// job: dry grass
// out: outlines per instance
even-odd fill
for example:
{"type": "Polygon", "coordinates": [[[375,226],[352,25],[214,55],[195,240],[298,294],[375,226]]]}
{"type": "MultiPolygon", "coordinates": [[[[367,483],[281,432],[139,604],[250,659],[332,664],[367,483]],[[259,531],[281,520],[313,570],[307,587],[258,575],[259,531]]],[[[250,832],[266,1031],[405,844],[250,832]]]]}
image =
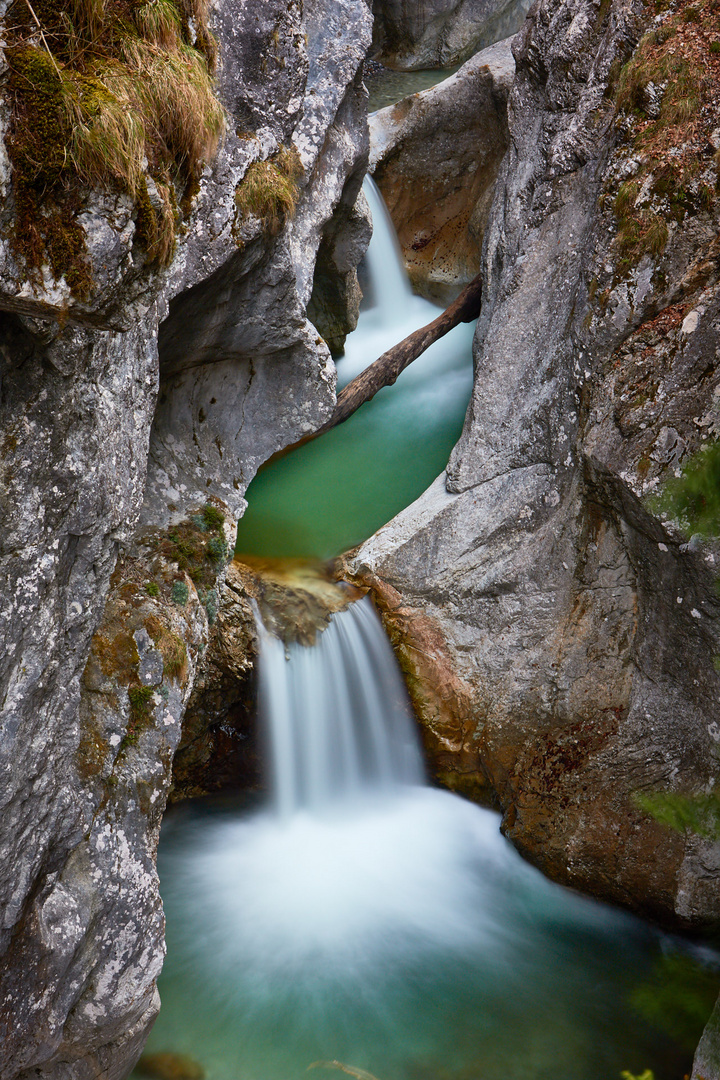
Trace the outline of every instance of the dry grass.
{"type": "Polygon", "coordinates": [[[303,171],[299,156],[294,146],[281,148],[277,155],[270,160],[253,162],[249,167],[243,179],[236,189],[235,201],[239,219],[252,216],[260,219],[267,230],[273,234],[277,232],[285,220],[294,214],[298,198],[298,181],[303,171]]]}
{"type": "Polygon", "coordinates": [[[16,251],[25,257],[31,277],[46,260],[57,277],[65,275],[70,284],[82,281],[81,292],[92,291],[86,274],[79,273],[77,242],[61,251],[57,238],[75,230],[79,187],[121,190],[132,196],[137,206],[137,239],[153,262],[163,265],[172,257],[180,193],[197,190],[197,179],[204,165],[214,157],[223,130],[224,114],[214,94],[210,65],[216,48],[207,29],[205,0],[61,0],[38,0],[32,5],[42,25],[42,39],[24,0],[16,0],[10,10],[8,95],[13,114],[8,149],[14,167],[17,210],[16,251]],[[157,197],[148,195],[148,175],[154,181],[157,197]],[[191,19],[197,34],[191,43],[191,19]]]}

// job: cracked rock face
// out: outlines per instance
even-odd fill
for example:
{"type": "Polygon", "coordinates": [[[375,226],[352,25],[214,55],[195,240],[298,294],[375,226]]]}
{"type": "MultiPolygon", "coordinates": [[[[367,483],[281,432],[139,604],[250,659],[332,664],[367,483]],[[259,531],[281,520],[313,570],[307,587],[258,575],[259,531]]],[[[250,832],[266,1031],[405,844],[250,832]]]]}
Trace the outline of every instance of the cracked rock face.
{"type": "Polygon", "coordinates": [[[388,67],[400,70],[412,70],[450,67],[464,61],[474,53],[513,34],[519,29],[530,6],[529,0],[411,0],[373,0],[372,7],[374,16],[373,43],[376,59],[388,67]]]}
{"type": "MultiPolygon", "coordinates": [[[[129,206],[89,192],[83,217],[98,290],[90,301],[78,303],[62,281],[30,285],[4,245],[0,245],[0,494],[3,510],[0,568],[3,576],[0,744],[0,956],[0,1074],[4,1080],[121,1080],[130,1071],[158,1008],[155,980],[163,959],[163,920],[154,865],[155,848],[183,714],[217,609],[218,593],[245,487],[263,458],[324,420],[334,401],[334,374],[327,346],[306,317],[317,249],[367,157],[364,93],[356,75],[370,39],[370,14],[364,0],[305,0],[217,0],[210,21],[222,49],[218,88],[229,122],[216,165],[206,170],[172,264],[162,273],[149,270],[135,245],[129,206]],[[250,165],[292,143],[302,164],[296,215],[272,234],[256,216],[239,217],[234,196],[250,165]]],[[[12,177],[2,156],[2,236],[12,218],[12,177]]]]}
{"type": "Polygon", "coordinates": [[[714,585],[720,551],[691,544],[652,512],[645,498],[702,444],[717,422],[720,334],[716,211],[700,211],[673,232],[663,253],[619,266],[612,198],[630,148],[617,128],[608,83],[613,62],[627,60],[642,30],[643,8],[630,0],[616,0],[605,10],[585,0],[542,0],[514,44],[518,72],[509,100],[510,142],[487,225],[483,250],[484,296],[474,347],[476,379],[464,430],[444,474],[429,491],[361,548],[352,565],[358,579],[375,587],[425,726],[438,773],[452,786],[500,800],[504,831],[529,858],[554,878],[676,925],[703,926],[720,917],[717,844],[668,831],[639,809],[633,794],[647,790],[702,792],[719,782],[718,675],[711,660],[720,643],[720,607],[714,585]]]}

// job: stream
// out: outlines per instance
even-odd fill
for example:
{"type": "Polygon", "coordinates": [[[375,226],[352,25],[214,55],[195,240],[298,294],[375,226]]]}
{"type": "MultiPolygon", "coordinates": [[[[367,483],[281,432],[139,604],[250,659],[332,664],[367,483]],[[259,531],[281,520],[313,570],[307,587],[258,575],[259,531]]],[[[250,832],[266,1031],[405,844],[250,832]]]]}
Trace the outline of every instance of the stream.
{"type": "MultiPolygon", "coordinates": [[[[368,598],[339,611],[313,647],[280,643],[260,625],[260,721],[266,736],[270,794],[259,808],[229,795],[178,806],[165,817],[158,862],[167,926],[168,956],[159,984],[163,1007],[149,1040],[143,1075],[205,1076],[206,1080],[293,1080],[341,1066],[365,1080],[618,1080],[625,1069],[637,1077],[650,1068],[656,1080],[679,1080],[691,1070],[692,1052],[716,991],[715,956],[621,912],[553,884],[523,860],[499,832],[499,815],[426,784],[415,723],[392,651],[368,598]],[[153,1054],[185,1054],[198,1069],[176,1074],[152,1072],[153,1054]]],[[[471,387],[470,327],[458,327],[346,424],[264,470],[253,483],[237,549],[262,555],[328,558],[365,538],[421,492],[442,469],[460,429],[471,387]]],[[[342,384],[411,330],[435,316],[436,308],[410,294],[381,204],[374,202],[375,236],[366,262],[371,294],[338,368],[342,384]]]]}

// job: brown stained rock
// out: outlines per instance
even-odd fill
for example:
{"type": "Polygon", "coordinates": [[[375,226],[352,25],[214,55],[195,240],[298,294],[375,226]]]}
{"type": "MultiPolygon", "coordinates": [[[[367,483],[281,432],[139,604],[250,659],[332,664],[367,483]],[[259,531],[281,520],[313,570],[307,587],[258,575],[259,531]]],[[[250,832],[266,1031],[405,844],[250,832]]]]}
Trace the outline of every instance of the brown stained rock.
{"type": "Polygon", "coordinates": [[[369,164],[390,212],[414,289],[429,299],[447,305],[479,271],[482,240],[498,170],[508,145],[507,98],[515,70],[509,39],[474,55],[455,75],[436,86],[370,115],[371,158],[369,164]]]}

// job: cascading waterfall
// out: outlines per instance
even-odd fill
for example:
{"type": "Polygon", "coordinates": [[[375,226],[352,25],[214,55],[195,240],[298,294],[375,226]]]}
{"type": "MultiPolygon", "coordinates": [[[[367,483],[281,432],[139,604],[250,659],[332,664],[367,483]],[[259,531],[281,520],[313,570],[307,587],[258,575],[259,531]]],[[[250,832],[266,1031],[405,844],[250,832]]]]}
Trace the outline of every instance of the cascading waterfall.
{"type": "Polygon", "coordinates": [[[404,687],[390,646],[377,621],[368,598],[352,604],[342,616],[335,616],[312,650],[298,643],[285,644],[266,631],[258,617],[261,648],[259,661],[261,715],[268,731],[274,796],[279,811],[285,818],[304,807],[321,809],[336,801],[356,798],[369,792],[389,792],[399,785],[422,783],[423,767],[404,687]]]}
{"type": "Polygon", "coordinates": [[[416,735],[392,652],[367,598],[336,614],[314,647],[281,643],[260,626],[263,712],[270,729],[273,797],[267,809],[245,814],[224,803],[181,810],[167,819],[158,861],[167,916],[168,962],[160,984],[163,1007],[150,1039],[150,1050],[182,1052],[201,1062],[208,1080],[299,1080],[314,1062],[335,1060],[370,1072],[381,1080],[476,1080],[605,1080],[652,1068],[657,1080],[675,1080],[688,1065],[687,1053],[645,1023],[630,1007],[631,994],[671,944],[636,919],[552,885],[521,859],[499,833],[497,815],[424,783],[416,735]]]}
{"type": "MultiPolygon", "coordinates": [[[[551,885],[500,836],[498,815],[424,783],[417,735],[394,657],[369,600],[361,600],[334,616],[314,647],[279,642],[260,625],[261,704],[268,735],[272,798],[267,808],[251,813],[227,799],[178,809],[166,819],[158,858],[167,922],[168,957],[160,984],[163,1007],[150,1037],[149,1051],[183,1053],[200,1062],[207,1080],[300,1080],[314,1062],[336,1060],[386,1080],[616,1080],[622,1070],[673,1080],[689,1071],[692,1045],[683,1048],[632,1011],[632,993],[651,994],[653,969],[680,947],[631,917],[551,885]]],[[[424,451],[441,433],[445,459],[459,428],[471,385],[468,326],[438,343],[346,424],[272,466],[253,483],[244,539],[258,554],[332,555],[369,534],[428,484],[445,463],[424,451]],[[405,469],[403,496],[385,495],[405,469]],[[277,536],[291,538],[290,550],[271,550],[277,536]]],[[[392,344],[435,315],[437,309],[409,293],[383,208],[378,203],[369,262],[374,297],[338,366],[344,383],[392,344]]]]}

